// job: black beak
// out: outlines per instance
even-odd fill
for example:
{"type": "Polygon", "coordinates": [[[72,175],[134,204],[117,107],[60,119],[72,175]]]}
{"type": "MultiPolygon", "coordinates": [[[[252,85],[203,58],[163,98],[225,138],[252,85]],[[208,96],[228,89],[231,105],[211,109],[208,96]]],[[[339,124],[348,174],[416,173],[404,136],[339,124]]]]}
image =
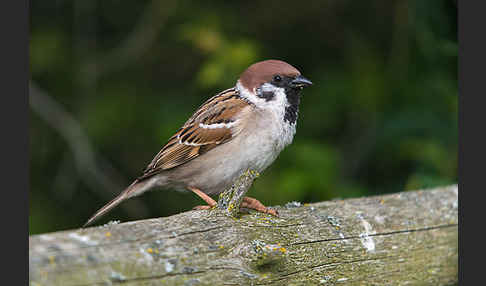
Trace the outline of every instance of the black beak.
{"type": "Polygon", "coordinates": [[[290,86],[294,88],[298,88],[302,89],[304,87],[312,85],[312,82],[304,77],[300,75],[299,75],[290,82],[290,86]]]}

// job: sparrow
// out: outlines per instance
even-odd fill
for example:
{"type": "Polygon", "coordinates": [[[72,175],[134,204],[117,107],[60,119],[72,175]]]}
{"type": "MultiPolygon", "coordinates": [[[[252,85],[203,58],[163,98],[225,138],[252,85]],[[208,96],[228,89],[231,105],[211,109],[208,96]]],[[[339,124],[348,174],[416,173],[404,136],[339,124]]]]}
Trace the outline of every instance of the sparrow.
{"type": "MultiPolygon", "coordinates": [[[[296,132],[296,125],[302,88],[312,85],[311,81],[302,76],[298,69],[283,61],[277,60],[266,60],[252,64],[241,74],[234,87],[224,90],[204,102],[176,133],[172,136],[138,178],[115,198],[100,209],[89,219],[83,227],[91,224],[123,201],[155,188],[184,190],[193,192],[206,202],[206,206],[198,206],[193,209],[210,209],[218,203],[210,196],[218,195],[230,186],[244,171],[251,169],[261,173],[273,162],[284,148],[291,143],[296,132]]],[[[266,207],[256,199],[246,196],[239,207],[241,207],[278,216],[275,210],[266,207]]]]}

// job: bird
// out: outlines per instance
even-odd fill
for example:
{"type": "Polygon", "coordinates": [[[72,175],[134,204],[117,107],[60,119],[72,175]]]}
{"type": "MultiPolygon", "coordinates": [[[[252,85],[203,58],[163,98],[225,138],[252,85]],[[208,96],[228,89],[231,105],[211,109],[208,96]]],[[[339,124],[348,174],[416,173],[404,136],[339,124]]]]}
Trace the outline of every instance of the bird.
{"type": "MultiPolygon", "coordinates": [[[[167,142],[143,171],[142,175],[138,177],[116,197],[101,208],[85,223],[83,227],[90,225],[122,202],[152,189],[172,189],[193,192],[208,204],[194,207],[197,210],[210,209],[218,204],[211,196],[218,195],[231,186],[234,181],[248,169],[261,173],[274,162],[282,150],[291,143],[296,132],[296,126],[303,87],[312,86],[312,82],[303,76],[298,69],[282,60],[270,59],[252,64],[242,73],[234,86],[219,93],[205,101],[172,137],[167,142]]],[[[268,208],[255,198],[244,197],[240,207],[278,216],[278,211],[268,208]]]]}

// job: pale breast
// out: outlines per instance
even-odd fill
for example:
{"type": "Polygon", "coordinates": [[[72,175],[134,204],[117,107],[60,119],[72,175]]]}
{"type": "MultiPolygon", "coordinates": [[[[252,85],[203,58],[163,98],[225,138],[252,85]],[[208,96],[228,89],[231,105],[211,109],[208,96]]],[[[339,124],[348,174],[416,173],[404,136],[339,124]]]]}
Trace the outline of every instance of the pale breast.
{"type": "Polygon", "coordinates": [[[252,128],[247,128],[241,145],[245,145],[247,150],[245,155],[249,159],[251,167],[255,168],[257,171],[261,172],[267,168],[278,156],[283,149],[292,142],[294,136],[296,131],[295,124],[289,124],[280,119],[281,113],[270,110],[263,110],[256,113],[252,128]]]}

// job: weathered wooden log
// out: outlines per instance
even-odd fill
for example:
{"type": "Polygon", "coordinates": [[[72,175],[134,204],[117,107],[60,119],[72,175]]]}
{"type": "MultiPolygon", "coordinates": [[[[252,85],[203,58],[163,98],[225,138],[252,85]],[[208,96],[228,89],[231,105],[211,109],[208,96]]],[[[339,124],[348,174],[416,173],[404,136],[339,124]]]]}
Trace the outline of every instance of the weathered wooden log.
{"type": "Polygon", "coordinates": [[[277,209],[281,217],[253,213],[234,218],[227,216],[226,212],[217,208],[206,211],[191,211],[168,217],[116,224],[30,236],[29,241],[29,278],[32,285],[238,285],[455,285],[458,278],[458,189],[456,185],[431,190],[411,191],[388,195],[330,201],[312,204],[291,203],[277,209]]]}

